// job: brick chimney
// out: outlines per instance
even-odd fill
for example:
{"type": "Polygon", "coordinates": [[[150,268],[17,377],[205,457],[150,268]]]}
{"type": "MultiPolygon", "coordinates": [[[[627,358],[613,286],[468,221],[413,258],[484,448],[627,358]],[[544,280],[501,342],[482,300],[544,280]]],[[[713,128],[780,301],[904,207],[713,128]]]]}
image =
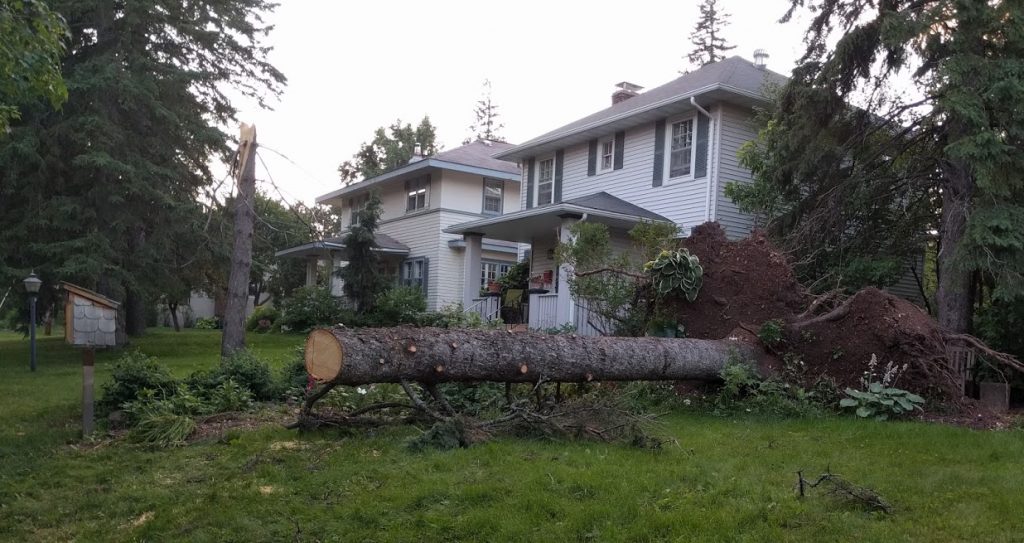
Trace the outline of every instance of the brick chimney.
{"type": "Polygon", "coordinates": [[[617,89],[612,95],[612,105],[614,105],[638,95],[644,87],[624,81],[616,84],[617,89]]]}

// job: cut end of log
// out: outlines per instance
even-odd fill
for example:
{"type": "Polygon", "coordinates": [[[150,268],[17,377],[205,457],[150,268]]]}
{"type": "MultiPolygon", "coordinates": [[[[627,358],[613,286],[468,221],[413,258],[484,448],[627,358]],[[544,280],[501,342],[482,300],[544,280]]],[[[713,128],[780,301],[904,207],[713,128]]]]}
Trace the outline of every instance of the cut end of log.
{"type": "Polygon", "coordinates": [[[439,364],[434,367],[436,373],[443,373],[445,368],[444,367],[444,366],[439,364]]]}
{"type": "Polygon", "coordinates": [[[412,353],[416,353],[417,351],[417,349],[415,345],[409,345],[407,349],[408,352],[412,353]]]}
{"type": "Polygon", "coordinates": [[[524,364],[522,364],[519,369],[520,374],[524,374],[528,373],[529,370],[528,365],[524,364]]]}
{"type": "Polygon", "coordinates": [[[344,359],[344,350],[340,342],[329,330],[319,329],[311,332],[306,342],[305,355],[305,365],[307,373],[317,381],[324,382],[333,380],[340,374],[344,359]]]}
{"type": "Polygon", "coordinates": [[[590,382],[594,379],[593,374],[589,373],[588,372],[585,376],[585,377],[586,382],[590,382]]]}

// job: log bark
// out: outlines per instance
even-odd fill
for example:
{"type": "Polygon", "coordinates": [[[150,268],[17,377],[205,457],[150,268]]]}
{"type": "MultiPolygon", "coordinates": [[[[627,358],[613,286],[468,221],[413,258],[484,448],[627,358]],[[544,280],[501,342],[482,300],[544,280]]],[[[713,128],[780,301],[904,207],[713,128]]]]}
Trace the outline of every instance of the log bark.
{"type": "Polygon", "coordinates": [[[234,203],[234,241],[228,285],[227,305],[224,313],[221,355],[226,358],[236,351],[245,348],[245,325],[252,260],[252,247],[255,216],[255,154],[257,145],[255,127],[243,124],[241,131],[237,183],[237,193],[234,203]]]}
{"type": "Polygon", "coordinates": [[[314,378],[329,385],[417,382],[428,384],[444,382],[567,382],[665,380],[716,380],[728,361],[736,357],[753,362],[762,362],[764,353],[751,343],[735,339],[715,340],[612,337],[589,337],[479,330],[418,328],[349,329],[341,327],[313,331],[306,342],[306,368],[314,378]]]}

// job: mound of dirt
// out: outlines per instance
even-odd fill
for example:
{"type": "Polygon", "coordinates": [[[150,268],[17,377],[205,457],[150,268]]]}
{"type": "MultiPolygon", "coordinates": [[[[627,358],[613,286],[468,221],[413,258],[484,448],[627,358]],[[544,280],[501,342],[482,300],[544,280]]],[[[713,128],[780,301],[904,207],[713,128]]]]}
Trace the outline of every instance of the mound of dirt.
{"type": "Polygon", "coordinates": [[[778,252],[762,232],[755,232],[750,237],[736,241],[728,241],[725,232],[718,223],[710,222],[696,227],[688,238],[683,240],[682,246],[698,257],[704,270],[704,279],[698,299],[693,303],[679,303],[674,310],[688,337],[707,339],[722,339],[743,323],[757,326],[768,320],[778,318],[787,319],[802,312],[809,301],[804,289],[796,280],[792,268],[782,254],[778,252]]]}
{"type": "Polygon", "coordinates": [[[697,300],[693,303],[679,302],[671,309],[690,337],[704,339],[721,339],[741,328],[755,333],[765,321],[776,319],[784,320],[786,341],[771,348],[782,359],[803,361],[801,374],[808,385],[822,378],[834,380],[839,386],[858,386],[873,354],[877,357],[880,372],[889,361],[908,368],[898,386],[930,395],[955,396],[953,381],[945,368],[947,353],[942,334],[934,320],[924,311],[908,301],[874,288],[868,288],[830,306],[826,304],[805,315],[814,298],[798,282],[788,261],[760,231],[745,239],[730,241],[717,223],[706,223],[697,227],[681,245],[699,258],[704,270],[704,282],[697,300]]]}

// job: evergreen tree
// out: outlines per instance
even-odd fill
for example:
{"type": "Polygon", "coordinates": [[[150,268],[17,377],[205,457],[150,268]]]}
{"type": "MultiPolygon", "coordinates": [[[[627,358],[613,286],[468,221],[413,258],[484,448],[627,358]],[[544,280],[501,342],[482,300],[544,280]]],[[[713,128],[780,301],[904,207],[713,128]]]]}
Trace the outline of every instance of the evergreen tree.
{"type": "Polygon", "coordinates": [[[474,109],[475,121],[469,128],[472,135],[463,141],[463,146],[477,140],[502,142],[506,141],[498,132],[505,126],[496,119],[500,116],[497,110],[499,106],[492,102],[492,86],[490,81],[485,79],[483,84],[484,90],[481,98],[474,109]]]}
{"type": "Polygon", "coordinates": [[[173,244],[192,235],[190,217],[202,188],[214,182],[208,163],[229,154],[229,137],[220,127],[234,124],[236,109],[224,94],[226,86],[259,100],[279,93],[285,77],[266,61],[267,48],[260,42],[269,30],[260,17],[274,6],[268,0],[134,0],[126,3],[103,0],[54,0],[48,5],[66,18],[71,35],[62,68],[70,93],[60,114],[31,101],[22,105],[22,121],[13,126],[10,139],[0,147],[0,256],[0,274],[6,268],[9,277],[35,267],[48,275],[96,288],[126,302],[126,327],[131,334],[144,331],[146,310],[167,290],[161,282],[173,271],[173,244]]]}
{"type": "Polygon", "coordinates": [[[725,52],[735,49],[735,45],[728,45],[726,41],[721,35],[723,28],[728,25],[731,15],[720,10],[717,5],[717,0],[704,0],[700,6],[700,16],[691,36],[691,43],[694,47],[688,56],[689,62],[695,66],[702,66],[722,60],[725,52]]]}
{"type": "Polygon", "coordinates": [[[761,144],[754,188],[764,201],[783,202],[781,223],[790,232],[830,231],[833,237],[864,235],[874,239],[902,236],[921,237],[928,227],[901,220],[900,212],[890,212],[891,225],[868,226],[848,232],[849,199],[890,211],[910,206],[909,221],[920,221],[920,205],[931,204],[931,221],[938,230],[936,303],[939,323],[951,331],[970,331],[978,277],[988,278],[991,299],[1018,300],[1024,293],[1024,176],[1024,75],[1020,64],[1024,54],[1024,6],[1020,2],[959,0],[869,2],[865,0],[794,0],[785,20],[807,4],[814,15],[806,37],[807,49],[768,124],[761,144]],[[914,74],[914,98],[888,91],[888,78],[900,72],[914,74]],[[858,111],[848,105],[855,96],[864,97],[858,111]],[[842,29],[843,35],[830,47],[833,29],[842,29]]]}
{"type": "Polygon", "coordinates": [[[338,270],[337,274],[343,281],[343,290],[347,298],[354,304],[357,311],[365,314],[373,309],[376,299],[388,286],[387,279],[379,273],[379,257],[376,251],[377,245],[374,237],[382,212],[380,197],[374,193],[370,197],[365,207],[359,211],[357,224],[352,225],[344,239],[346,250],[347,265],[338,270]]]}
{"type": "Polygon", "coordinates": [[[415,129],[407,122],[404,126],[399,118],[388,127],[380,127],[375,131],[373,139],[368,143],[363,143],[353,159],[342,163],[338,169],[343,184],[349,184],[373,177],[406,164],[413,157],[417,144],[423,157],[435,154],[439,149],[436,143],[436,130],[426,115],[415,129]]]}

